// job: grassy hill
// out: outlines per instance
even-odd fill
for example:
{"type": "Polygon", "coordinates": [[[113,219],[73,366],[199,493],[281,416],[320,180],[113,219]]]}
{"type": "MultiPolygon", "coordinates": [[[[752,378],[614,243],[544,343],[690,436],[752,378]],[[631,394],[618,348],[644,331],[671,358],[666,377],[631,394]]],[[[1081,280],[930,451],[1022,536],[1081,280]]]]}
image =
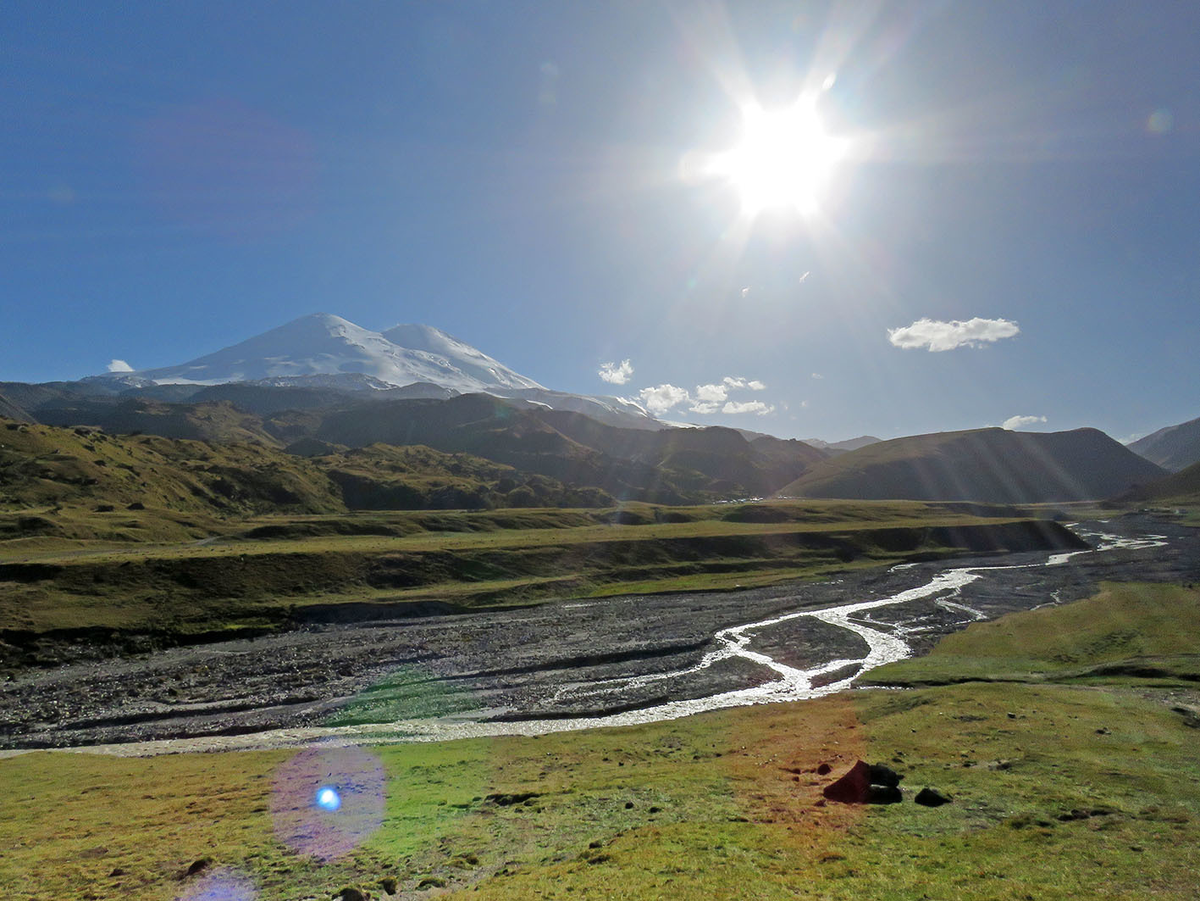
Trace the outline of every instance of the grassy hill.
{"type": "MultiPolygon", "coordinates": [[[[141,525],[150,539],[179,537],[171,522],[185,515],[202,515],[209,531],[216,529],[211,518],[236,519],[256,514],[304,514],[343,512],[358,509],[409,509],[508,506],[604,506],[612,501],[603,491],[571,488],[551,478],[517,472],[512,467],[464,454],[449,454],[422,447],[374,447],[338,450],[312,457],[290,454],[266,445],[171,439],[153,435],[113,435],[91,427],[62,428],[0,419],[0,533],[11,535],[51,533],[78,538],[90,537],[89,531],[136,540],[136,532],[122,531],[107,514],[123,513],[125,520],[161,518],[141,525]]],[[[211,408],[223,413],[231,408],[220,404],[188,408],[193,416],[211,408]]]]}
{"type": "Polygon", "coordinates": [[[262,419],[235,406],[227,401],[195,404],[168,403],[140,398],[107,399],[67,403],[37,411],[36,419],[43,424],[64,427],[89,426],[116,434],[143,433],[169,438],[226,443],[259,444],[278,449],[282,443],[265,429],[262,419]]]}
{"type": "Polygon", "coordinates": [[[1164,470],[1136,455],[1095,428],[1053,433],[1024,433],[993,428],[915,436],[876,443],[816,464],[808,472],[779,491],[780,496],[878,499],[971,500],[995,503],[1032,503],[1105,498],[1163,477],[1164,470]]]}

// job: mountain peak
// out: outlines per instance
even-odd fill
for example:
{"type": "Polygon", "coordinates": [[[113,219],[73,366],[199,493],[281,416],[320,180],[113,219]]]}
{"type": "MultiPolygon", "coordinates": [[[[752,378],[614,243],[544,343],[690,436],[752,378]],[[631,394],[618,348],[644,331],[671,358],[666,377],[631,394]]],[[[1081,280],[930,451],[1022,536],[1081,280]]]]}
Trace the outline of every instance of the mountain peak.
{"type": "Polygon", "coordinates": [[[369,330],[337,315],[321,312],[303,316],[239,343],[180,365],[124,374],[157,382],[206,384],[311,377],[367,376],[398,388],[419,382],[432,383],[459,392],[484,392],[495,389],[540,389],[542,385],[512,370],[463,341],[426,325],[399,325],[383,333],[369,330]]]}

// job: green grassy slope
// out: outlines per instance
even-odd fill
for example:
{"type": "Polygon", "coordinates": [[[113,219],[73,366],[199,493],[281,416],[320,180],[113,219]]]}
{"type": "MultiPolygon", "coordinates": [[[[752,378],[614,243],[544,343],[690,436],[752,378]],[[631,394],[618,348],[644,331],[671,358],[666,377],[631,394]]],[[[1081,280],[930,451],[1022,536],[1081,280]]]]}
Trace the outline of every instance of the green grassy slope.
{"type": "Polygon", "coordinates": [[[1093,428],[1053,433],[1022,433],[993,428],[915,436],[877,443],[816,464],[807,473],[778,492],[780,496],[984,501],[996,503],[1030,503],[1107,498],[1137,484],[1161,478],[1165,472],[1093,428]]]}
{"type": "Polygon", "coordinates": [[[260,446],[221,445],[144,435],[112,436],[95,429],[81,428],[68,429],[4,421],[0,423],[0,511],[55,506],[105,505],[119,507],[135,504],[181,512],[246,513],[279,510],[326,512],[345,508],[326,477],[311,462],[260,446]]]}
{"type": "Polygon", "coordinates": [[[112,435],[91,427],[62,428],[0,420],[0,536],[14,531],[13,523],[5,529],[3,513],[39,515],[42,527],[78,536],[80,522],[63,532],[71,516],[45,515],[45,507],[127,510],[132,504],[172,514],[191,513],[235,518],[263,512],[316,513],[364,509],[404,509],[550,505],[597,506],[611,503],[611,497],[596,489],[573,489],[547,477],[515,472],[511,467],[468,455],[438,452],[424,447],[375,446],[306,458],[263,445],[169,439],[154,435],[112,435]]]}
{"type": "Polygon", "coordinates": [[[1009,615],[996,621],[972,624],[964,631],[945,637],[930,655],[875,669],[868,678],[869,683],[896,685],[980,679],[1035,682],[1122,677],[1132,673],[1151,678],[1200,680],[1200,591],[1179,586],[1106,584],[1097,596],[1074,604],[1009,615]]]}

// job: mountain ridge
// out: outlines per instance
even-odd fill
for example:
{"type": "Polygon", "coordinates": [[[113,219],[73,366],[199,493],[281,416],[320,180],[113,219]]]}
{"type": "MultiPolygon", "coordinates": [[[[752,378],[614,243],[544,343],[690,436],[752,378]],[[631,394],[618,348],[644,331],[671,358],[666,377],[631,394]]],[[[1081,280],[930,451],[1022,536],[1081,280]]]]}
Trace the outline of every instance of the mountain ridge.
{"type": "Polygon", "coordinates": [[[1138,484],[1154,481],[1167,474],[1162,468],[1136,455],[1099,430],[1089,428],[1049,433],[1013,432],[1000,427],[903,437],[874,444],[824,460],[778,492],[779,496],[870,499],[967,500],[998,503],[1029,503],[1101,499],[1120,494],[1138,484]]]}

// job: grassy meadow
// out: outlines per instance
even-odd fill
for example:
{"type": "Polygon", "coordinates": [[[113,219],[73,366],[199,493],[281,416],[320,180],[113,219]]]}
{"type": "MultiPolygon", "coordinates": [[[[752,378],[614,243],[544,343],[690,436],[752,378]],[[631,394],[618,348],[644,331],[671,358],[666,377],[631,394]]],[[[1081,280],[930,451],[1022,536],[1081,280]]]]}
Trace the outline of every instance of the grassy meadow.
{"type": "MultiPolygon", "coordinates": [[[[304,751],[238,752],[135,759],[41,751],[0,761],[0,887],[6,898],[326,899],[350,885],[377,899],[394,890],[404,897],[642,899],[952,899],[1195,898],[1200,867],[1200,749],[1195,662],[1200,654],[1200,591],[1168,586],[1108,585],[1093,599],[977,624],[944,640],[930,656],[876,671],[878,680],[921,686],[903,691],[856,691],[811,702],[725,711],[640,727],[518,738],[384,746],[368,750],[382,771],[379,825],[342,854],[322,860],[284,828],[289,813],[312,808],[312,786],[292,787],[280,776],[304,751]],[[820,788],[859,758],[888,763],[904,775],[905,803],[865,807],[820,802],[820,788]],[[934,810],[912,804],[912,793],[926,784],[950,794],[953,803],[934,810]],[[1137,667],[1144,660],[1175,661],[1175,667],[1137,667]],[[988,681],[960,681],[981,672],[988,681]]],[[[351,786],[366,754],[326,749],[331,774],[343,754],[349,772],[327,777],[351,786]]],[[[311,826],[310,840],[338,827],[337,813],[311,826]]]]}

